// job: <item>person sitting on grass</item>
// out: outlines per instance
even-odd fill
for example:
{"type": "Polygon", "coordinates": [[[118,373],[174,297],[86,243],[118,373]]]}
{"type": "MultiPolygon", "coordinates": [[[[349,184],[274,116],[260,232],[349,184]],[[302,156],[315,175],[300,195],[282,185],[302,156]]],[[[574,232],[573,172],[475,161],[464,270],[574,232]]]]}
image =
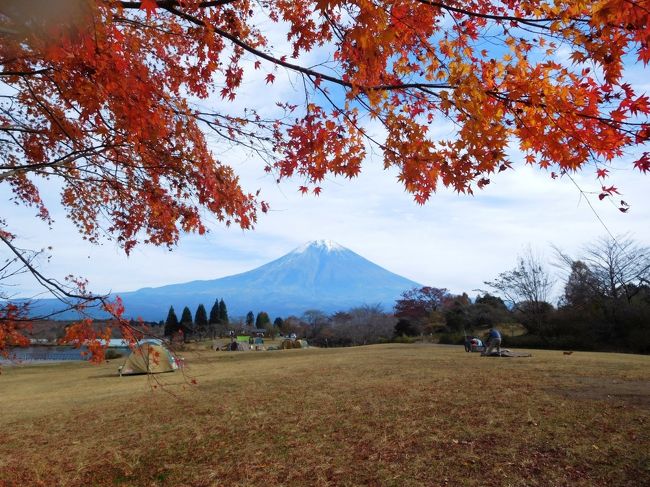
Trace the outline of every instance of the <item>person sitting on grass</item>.
{"type": "Polygon", "coordinates": [[[487,337],[487,347],[484,353],[484,355],[490,356],[495,347],[496,349],[497,353],[500,357],[501,353],[501,339],[502,341],[501,335],[498,329],[494,328],[490,328],[487,337]]]}

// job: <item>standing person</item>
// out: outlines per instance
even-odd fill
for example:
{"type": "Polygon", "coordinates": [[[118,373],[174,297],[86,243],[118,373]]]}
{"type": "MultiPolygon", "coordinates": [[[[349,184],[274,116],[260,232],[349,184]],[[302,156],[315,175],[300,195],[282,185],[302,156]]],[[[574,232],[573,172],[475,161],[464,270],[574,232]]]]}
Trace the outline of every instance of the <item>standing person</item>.
{"type": "Polygon", "coordinates": [[[470,336],[465,336],[464,347],[466,352],[470,352],[471,350],[471,342],[474,337],[470,336]]]}
{"type": "Polygon", "coordinates": [[[487,339],[487,347],[485,351],[484,355],[490,355],[495,347],[499,356],[501,355],[501,334],[498,329],[494,328],[490,328],[487,339]]]}

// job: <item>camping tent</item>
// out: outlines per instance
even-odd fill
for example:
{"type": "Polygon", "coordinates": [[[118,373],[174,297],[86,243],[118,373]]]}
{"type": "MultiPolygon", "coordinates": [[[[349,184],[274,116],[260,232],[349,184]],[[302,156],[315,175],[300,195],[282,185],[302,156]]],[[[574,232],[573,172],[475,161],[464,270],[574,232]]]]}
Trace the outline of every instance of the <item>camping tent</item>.
{"type": "Polygon", "coordinates": [[[303,348],[307,348],[308,346],[307,340],[302,339],[298,340],[284,339],[279,347],[282,349],[303,348]]]}
{"type": "Polygon", "coordinates": [[[241,341],[237,341],[235,342],[231,342],[228,347],[228,350],[233,351],[247,351],[251,349],[249,344],[247,340],[246,342],[241,341]]]}
{"type": "Polygon", "coordinates": [[[178,365],[174,357],[169,350],[162,345],[150,343],[144,343],[137,346],[129,356],[124,364],[120,369],[120,375],[149,374],[168,372],[172,372],[178,369],[178,365]]]}

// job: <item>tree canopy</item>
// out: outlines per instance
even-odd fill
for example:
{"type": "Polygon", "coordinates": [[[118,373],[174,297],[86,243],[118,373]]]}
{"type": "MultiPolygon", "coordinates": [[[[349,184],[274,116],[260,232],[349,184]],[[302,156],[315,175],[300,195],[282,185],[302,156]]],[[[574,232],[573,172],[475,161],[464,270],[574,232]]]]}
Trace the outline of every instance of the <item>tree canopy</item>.
{"type": "MultiPolygon", "coordinates": [[[[644,70],[650,58],[650,11],[646,1],[612,0],[514,0],[510,1],[356,0],[153,0],[131,1],[105,0],[9,0],[0,5],[0,183],[10,188],[16,203],[36,208],[38,218],[50,223],[50,214],[41,194],[44,180],[56,181],[66,213],[90,242],[111,237],[128,253],[139,242],[173,246],[183,232],[206,232],[205,211],[222,222],[250,229],[267,206],[260,196],[241,187],[230,161],[217,159],[205,138],[247,149],[266,164],[266,170],[279,180],[294,176],[301,178],[300,191],[318,194],[327,175],[357,176],[368,149],[379,150],[386,168],[396,167],[401,182],[421,205],[441,185],[469,193],[488,184],[495,173],[512,168],[515,147],[527,163],[552,170],[552,176],[589,167],[604,181],[610,162],[631,153],[630,166],[644,173],[650,171],[648,97],[637,91],[625,74],[625,63],[636,63],[644,70]],[[236,102],[245,81],[263,77],[276,112],[236,102]],[[279,76],[288,76],[300,92],[288,97],[273,90],[279,76]],[[446,123],[451,127],[449,136],[440,138],[432,128],[446,123]],[[374,123],[383,128],[381,137],[367,128],[374,123]]],[[[0,215],[0,239],[18,259],[17,264],[35,271],[15,241],[16,229],[0,215]]],[[[48,288],[65,296],[87,297],[74,280],[75,293],[41,276],[48,288]]],[[[616,185],[602,183],[601,199],[617,194],[616,185]]]]}

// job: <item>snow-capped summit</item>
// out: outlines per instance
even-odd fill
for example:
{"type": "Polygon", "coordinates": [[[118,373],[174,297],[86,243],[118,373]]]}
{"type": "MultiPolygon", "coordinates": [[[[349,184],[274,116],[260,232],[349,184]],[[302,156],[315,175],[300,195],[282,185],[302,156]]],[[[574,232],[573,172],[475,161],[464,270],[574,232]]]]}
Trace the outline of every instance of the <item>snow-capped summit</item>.
{"type": "Polygon", "coordinates": [[[292,252],[297,253],[302,253],[307,251],[310,249],[315,249],[329,252],[342,251],[347,250],[343,246],[331,240],[320,239],[308,242],[297,248],[292,252]]]}

